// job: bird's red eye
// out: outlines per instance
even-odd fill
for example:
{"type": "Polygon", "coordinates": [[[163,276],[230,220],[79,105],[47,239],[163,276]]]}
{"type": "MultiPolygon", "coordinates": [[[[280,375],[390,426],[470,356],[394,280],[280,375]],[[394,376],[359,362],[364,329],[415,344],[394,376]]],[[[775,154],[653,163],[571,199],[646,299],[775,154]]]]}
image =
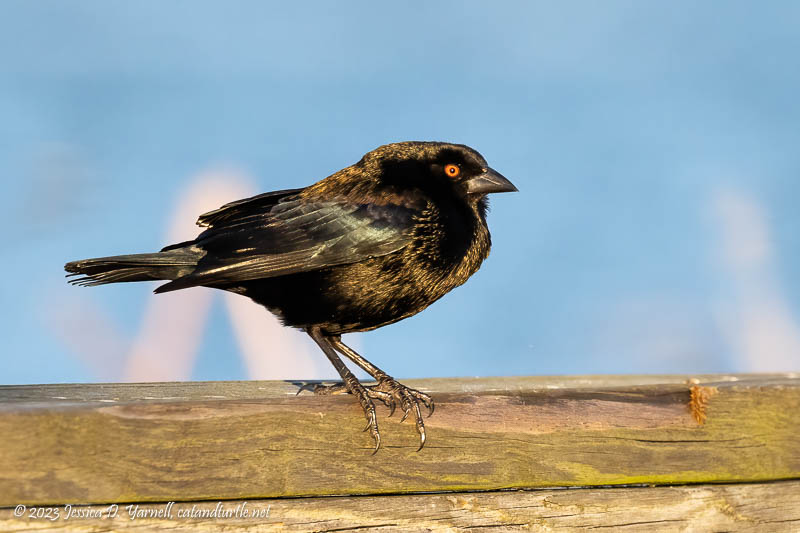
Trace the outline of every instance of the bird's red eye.
{"type": "Polygon", "coordinates": [[[445,174],[449,177],[453,178],[457,177],[460,173],[460,169],[457,165],[453,164],[449,164],[444,167],[445,174]]]}

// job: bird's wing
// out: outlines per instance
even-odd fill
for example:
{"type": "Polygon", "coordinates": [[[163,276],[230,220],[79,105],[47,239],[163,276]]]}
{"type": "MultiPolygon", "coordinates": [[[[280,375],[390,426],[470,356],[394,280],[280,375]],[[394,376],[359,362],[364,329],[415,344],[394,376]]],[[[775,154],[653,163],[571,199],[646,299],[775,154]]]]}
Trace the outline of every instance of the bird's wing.
{"type": "Polygon", "coordinates": [[[207,252],[192,273],[157,288],[158,293],[197,285],[214,286],[315,270],[327,267],[358,262],[400,250],[410,242],[415,210],[411,207],[393,204],[356,203],[345,200],[318,201],[287,198],[270,206],[242,210],[234,216],[207,218],[200,218],[211,223],[211,227],[202,233],[193,244],[207,252]]]}
{"type": "Polygon", "coordinates": [[[198,218],[197,225],[203,227],[207,227],[217,225],[226,221],[249,216],[258,215],[259,211],[276,204],[281,200],[287,197],[301,192],[304,189],[291,189],[269,192],[248,198],[228,203],[217,209],[203,214],[198,218]]]}

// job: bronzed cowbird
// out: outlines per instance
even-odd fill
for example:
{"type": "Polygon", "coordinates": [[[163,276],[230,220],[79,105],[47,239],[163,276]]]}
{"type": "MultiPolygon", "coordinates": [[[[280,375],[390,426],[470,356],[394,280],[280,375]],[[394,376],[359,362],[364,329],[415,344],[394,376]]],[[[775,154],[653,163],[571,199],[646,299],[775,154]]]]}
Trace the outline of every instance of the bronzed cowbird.
{"type": "Polygon", "coordinates": [[[414,315],[472,276],[490,252],[490,235],[486,223],[487,193],[517,191],[513,184],[491,168],[477,151],[463,145],[434,142],[404,142],[384,145],[364,155],[360,161],[308,187],[270,192],[224,205],[199,217],[198,225],[206,228],[196,239],[165,247],[161,252],[88,259],[65,264],[74,284],[89,286],[127,281],[170,280],[154,291],[160,293],[197,286],[218,288],[247,296],[278,316],[285,325],[304,330],[320,347],[341,376],[343,383],[329,386],[318,384],[312,387],[317,394],[351,393],[360,401],[377,451],[381,443],[373,399],[383,402],[393,411],[396,405],[415,419],[422,449],[426,436],[420,404],[432,414],[434,403],[428,395],[402,385],[340,341],[344,333],[370,330],[414,315]],[[338,351],[377,380],[375,385],[362,385],[341,361],[338,351]]]}

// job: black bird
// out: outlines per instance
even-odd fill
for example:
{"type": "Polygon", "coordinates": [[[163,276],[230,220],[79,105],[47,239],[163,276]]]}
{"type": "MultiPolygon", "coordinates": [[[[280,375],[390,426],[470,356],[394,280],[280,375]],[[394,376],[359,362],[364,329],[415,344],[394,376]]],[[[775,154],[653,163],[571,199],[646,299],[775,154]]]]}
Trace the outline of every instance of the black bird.
{"type": "Polygon", "coordinates": [[[343,383],[329,386],[318,384],[312,388],[318,394],[349,392],[356,396],[363,408],[377,451],[381,443],[373,400],[382,401],[393,413],[396,405],[415,418],[422,448],[426,438],[420,403],[432,414],[435,405],[428,395],[402,385],[340,341],[343,333],[371,330],[414,315],[472,276],[490,252],[490,235],[486,223],[487,193],[517,191],[513,184],[491,168],[477,151],[463,145],[434,142],[406,142],[384,145],[366,154],[359,162],[305,188],[270,192],[224,205],[199,217],[198,225],[207,228],[196,239],[165,247],[160,252],[80,260],[65,264],[74,284],[89,286],[128,281],[171,280],[155,289],[156,294],[201,285],[245,295],[277,315],[285,325],[304,330],[320,347],[341,376],[343,383]],[[341,361],[338,351],[376,379],[376,385],[363,386],[341,361]]]}

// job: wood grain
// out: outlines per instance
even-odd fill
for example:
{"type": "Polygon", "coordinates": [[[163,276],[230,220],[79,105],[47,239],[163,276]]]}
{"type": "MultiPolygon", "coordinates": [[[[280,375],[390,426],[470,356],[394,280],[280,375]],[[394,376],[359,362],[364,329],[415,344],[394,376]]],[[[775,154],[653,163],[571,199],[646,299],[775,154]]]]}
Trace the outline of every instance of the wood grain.
{"type": "Polygon", "coordinates": [[[0,509],[0,529],[7,531],[80,531],[86,533],[112,531],[151,531],[165,529],[175,532],[307,532],[376,531],[383,532],[523,531],[542,532],[629,531],[666,532],[709,531],[786,533],[800,531],[800,481],[789,482],[669,487],[638,487],[382,496],[282,499],[164,504],[119,505],[114,518],[108,518],[108,506],[79,507],[70,509],[74,514],[68,519],[64,506],[58,507],[59,517],[52,521],[27,517],[39,511],[27,509],[21,518],[14,517],[12,509],[0,509]],[[169,518],[147,518],[148,514],[160,512],[169,518]]]}
{"type": "Polygon", "coordinates": [[[800,377],[788,374],[756,376],[638,376],[409,380],[407,384],[433,394],[437,402],[436,413],[426,421],[430,440],[419,454],[414,429],[409,423],[399,424],[399,416],[380,419],[384,447],[373,457],[369,435],[362,433],[363,417],[352,397],[294,396],[298,385],[287,382],[254,382],[13,386],[0,388],[0,506],[244,499],[301,496],[369,494],[628,484],[669,484],[800,479],[800,377]],[[699,423],[690,409],[692,385],[714,390],[704,404],[705,423],[699,423]]]}

